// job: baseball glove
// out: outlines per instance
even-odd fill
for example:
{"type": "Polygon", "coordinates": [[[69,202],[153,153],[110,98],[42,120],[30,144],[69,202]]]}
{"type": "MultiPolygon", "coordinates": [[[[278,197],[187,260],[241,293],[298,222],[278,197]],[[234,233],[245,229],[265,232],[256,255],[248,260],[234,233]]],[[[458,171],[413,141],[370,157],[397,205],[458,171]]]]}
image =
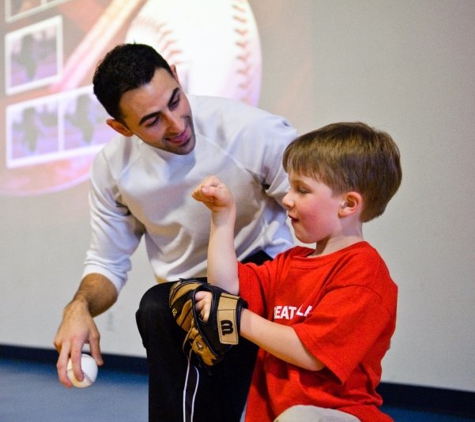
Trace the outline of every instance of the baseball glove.
{"type": "Polygon", "coordinates": [[[242,307],[247,307],[247,303],[240,297],[233,295],[218,287],[197,280],[189,279],[174,283],[170,291],[170,306],[174,317],[178,325],[187,332],[185,341],[190,345],[193,351],[204,364],[212,366],[220,362],[228,350],[239,342],[239,332],[242,307]],[[196,309],[195,293],[199,291],[209,291],[212,295],[212,300],[209,318],[206,322],[201,319],[196,309]]]}
{"type": "Polygon", "coordinates": [[[189,332],[194,317],[193,312],[193,299],[195,290],[206,282],[194,279],[181,279],[171,286],[169,296],[169,304],[174,318],[176,322],[185,332],[189,332]]]}

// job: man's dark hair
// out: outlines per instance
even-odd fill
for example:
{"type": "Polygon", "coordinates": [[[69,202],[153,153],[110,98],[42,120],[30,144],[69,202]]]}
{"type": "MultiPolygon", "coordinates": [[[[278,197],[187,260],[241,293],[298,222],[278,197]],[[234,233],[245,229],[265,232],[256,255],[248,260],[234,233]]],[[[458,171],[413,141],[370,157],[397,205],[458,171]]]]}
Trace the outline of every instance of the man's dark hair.
{"type": "Polygon", "coordinates": [[[109,115],[118,121],[122,121],[122,113],[120,107],[120,101],[124,93],[149,83],[152,79],[157,69],[164,69],[173,76],[172,70],[166,60],[153,48],[148,45],[131,43],[119,45],[109,51],[96,68],[93,79],[94,93],[109,115]]]}

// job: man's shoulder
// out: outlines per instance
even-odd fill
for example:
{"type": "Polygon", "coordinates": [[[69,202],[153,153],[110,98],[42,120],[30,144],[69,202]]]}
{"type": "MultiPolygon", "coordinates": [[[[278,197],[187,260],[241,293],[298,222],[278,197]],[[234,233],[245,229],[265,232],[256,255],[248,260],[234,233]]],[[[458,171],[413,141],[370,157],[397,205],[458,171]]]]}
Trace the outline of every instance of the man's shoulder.
{"type": "Polygon", "coordinates": [[[257,107],[246,103],[246,102],[226,97],[222,97],[205,95],[200,95],[188,94],[187,96],[190,102],[191,106],[204,107],[219,108],[223,106],[254,109],[261,110],[257,107]]]}
{"type": "Polygon", "coordinates": [[[134,136],[129,138],[126,138],[120,135],[117,135],[104,145],[95,158],[93,172],[97,172],[102,166],[103,169],[108,168],[115,173],[120,171],[125,168],[140,155],[139,150],[141,142],[138,138],[134,136]]]}
{"type": "Polygon", "coordinates": [[[197,132],[212,139],[217,136],[222,137],[223,135],[231,137],[251,137],[255,139],[263,138],[267,138],[271,135],[285,139],[286,142],[295,137],[295,130],[286,119],[281,116],[273,114],[260,108],[235,100],[227,98],[203,96],[189,96],[195,128],[197,132]]]}
{"type": "Polygon", "coordinates": [[[265,110],[238,100],[222,97],[204,96],[188,95],[193,114],[198,121],[203,120],[208,121],[209,119],[217,116],[224,121],[236,121],[236,117],[238,117],[237,121],[257,119],[268,117],[278,117],[265,110]]]}
{"type": "Polygon", "coordinates": [[[130,154],[134,152],[139,146],[141,142],[135,135],[131,137],[125,137],[121,135],[117,134],[106,143],[101,150],[98,156],[114,157],[121,154],[130,154]]]}

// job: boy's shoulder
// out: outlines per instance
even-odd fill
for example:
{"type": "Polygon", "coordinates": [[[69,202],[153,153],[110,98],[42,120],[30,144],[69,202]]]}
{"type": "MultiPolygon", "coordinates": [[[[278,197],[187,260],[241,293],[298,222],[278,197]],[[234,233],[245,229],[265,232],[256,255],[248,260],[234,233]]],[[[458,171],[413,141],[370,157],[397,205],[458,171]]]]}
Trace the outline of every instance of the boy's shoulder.
{"type": "Polygon", "coordinates": [[[371,289],[382,294],[385,292],[397,292],[397,287],[392,278],[388,267],[379,252],[371,245],[364,240],[339,251],[340,255],[335,261],[334,266],[338,271],[339,276],[338,279],[345,285],[359,286],[371,289]]]}
{"type": "Polygon", "coordinates": [[[308,257],[312,252],[313,254],[314,249],[308,247],[297,245],[278,254],[276,258],[280,258],[287,259],[295,257],[300,257],[304,258],[308,257]]]}
{"type": "MultiPolygon", "coordinates": [[[[382,260],[382,259],[378,251],[370,244],[366,241],[361,241],[336,251],[330,254],[315,258],[322,259],[341,259],[341,257],[359,256],[364,255],[370,258],[378,260],[382,260]]],[[[309,257],[316,249],[298,245],[297,245],[279,254],[288,257],[309,257]]]]}
{"type": "Polygon", "coordinates": [[[387,265],[377,250],[370,244],[366,241],[361,241],[354,244],[329,254],[315,257],[310,256],[314,251],[314,249],[298,245],[278,255],[276,258],[286,261],[293,261],[296,265],[310,268],[332,268],[332,274],[336,275],[343,280],[351,279],[355,282],[360,283],[371,283],[371,280],[378,279],[391,279],[387,265]]]}

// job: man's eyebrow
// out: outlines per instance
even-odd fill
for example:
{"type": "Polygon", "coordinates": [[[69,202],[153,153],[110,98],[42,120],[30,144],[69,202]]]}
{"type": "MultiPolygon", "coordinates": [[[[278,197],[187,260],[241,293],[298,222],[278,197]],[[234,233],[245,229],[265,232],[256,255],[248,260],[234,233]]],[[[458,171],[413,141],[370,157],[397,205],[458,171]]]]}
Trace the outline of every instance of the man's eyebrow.
{"type": "MultiPolygon", "coordinates": [[[[146,121],[152,118],[156,118],[160,115],[160,111],[157,111],[144,116],[140,119],[139,124],[140,125],[144,124],[146,121]]],[[[180,89],[179,87],[176,87],[173,91],[169,101],[168,104],[168,106],[175,101],[180,89]]]]}
{"type": "Polygon", "coordinates": [[[140,122],[139,120],[139,125],[141,125],[145,123],[149,119],[158,117],[160,114],[161,113],[157,111],[149,114],[141,118],[140,122]]]}

